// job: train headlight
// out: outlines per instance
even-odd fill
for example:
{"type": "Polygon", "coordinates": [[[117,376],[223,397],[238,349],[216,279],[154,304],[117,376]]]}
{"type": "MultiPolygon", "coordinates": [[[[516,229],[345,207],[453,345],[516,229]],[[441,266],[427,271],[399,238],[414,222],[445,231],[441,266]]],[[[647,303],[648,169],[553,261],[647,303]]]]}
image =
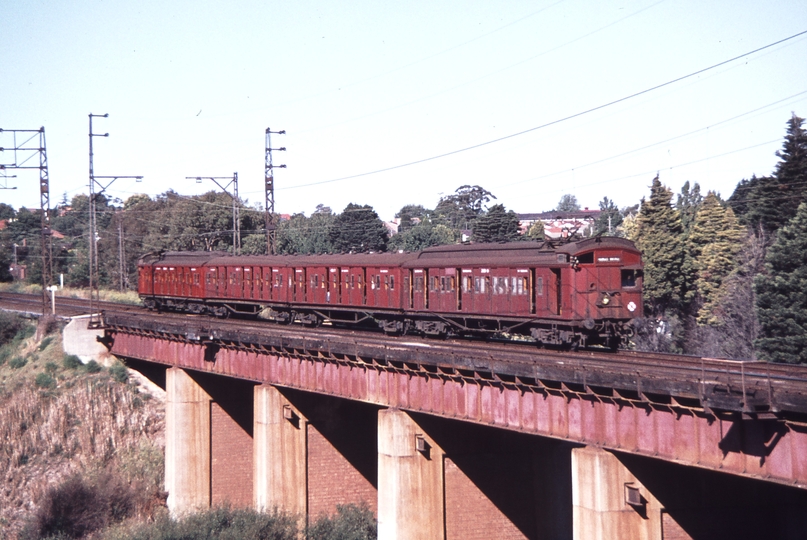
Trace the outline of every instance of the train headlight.
{"type": "Polygon", "coordinates": [[[602,305],[608,305],[610,302],[610,298],[606,295],[604,295],[601,301],[602,305]]]}

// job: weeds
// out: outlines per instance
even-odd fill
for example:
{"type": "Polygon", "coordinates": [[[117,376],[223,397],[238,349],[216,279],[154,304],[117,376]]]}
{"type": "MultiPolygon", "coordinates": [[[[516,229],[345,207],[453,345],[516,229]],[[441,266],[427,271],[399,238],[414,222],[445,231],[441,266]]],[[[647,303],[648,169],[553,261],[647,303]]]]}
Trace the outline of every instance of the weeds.
{"type": "Polygon", "coordinates": [[[62,362],[64,368],[69,369],[76,369],[83,365],[79,357],[75,355],[65,355],[62,362]]]}
{"type": "Polygon", "coordinates": [[[44,372],[41,372],[36,376],[35,381],[36,386],[43,389],[50,389],[55,388],[56,384],[56,380],[49,374],[44,372]]]}
{"type": "Polygon", "coordinates": [[[360,505],[351,504],[345,505],[337,505],[337,513],[334,517],[324,516],[317,519],[308,531],[307,540],[375,540],[377,536],[377,524],[372,512],[365,502],[360,505]]]}
{"type": "Polygon", "coordinates": [[[8,364],[12,369],[19,369],[23,367],[27,364],[27,360],[25,358],[17,356],[12,359],[8,364]]]}

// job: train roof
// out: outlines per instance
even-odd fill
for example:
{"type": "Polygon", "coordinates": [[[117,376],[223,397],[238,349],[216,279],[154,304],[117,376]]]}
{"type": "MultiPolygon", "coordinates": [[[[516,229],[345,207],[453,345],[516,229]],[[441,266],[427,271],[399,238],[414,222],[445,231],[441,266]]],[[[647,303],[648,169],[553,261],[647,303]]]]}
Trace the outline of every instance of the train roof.
{"type": "Polygon", "coordinates": [[[237,257],[225,252],[172,252],[150,253],[140,258],[140,264],[152,264],[214,266],[230,265],[236,262],[241,265],[286,267],[298,265],[343,266],[400,266],[408,268],[423,267],[485,265],[550,265],[559,263],[557,256],[560,252],[572,256],[595,249],[621,249],[639,253],[632,241],[614,237],[596,237],[574,242],[559,244],[548,242],[528,242],[457,244],[430,247],[419,252],[395,253],[370,253],[303,255],[250,255],[237,257]]]}

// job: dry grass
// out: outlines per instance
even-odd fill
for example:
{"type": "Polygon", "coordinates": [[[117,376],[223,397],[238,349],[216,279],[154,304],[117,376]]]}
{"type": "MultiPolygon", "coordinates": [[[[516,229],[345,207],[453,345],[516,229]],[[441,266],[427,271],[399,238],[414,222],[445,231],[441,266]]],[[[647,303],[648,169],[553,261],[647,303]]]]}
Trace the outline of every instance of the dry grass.
{"type": "Polygon", "coordinates": [[[48,490],[76,473],[88,474],[111,468],[124,472],[128,482],[143,482],[158,490],[162,482],[162,458],[164,418],[163,404],[138,390],[136,384],[116,382],[107,370],[90,375],[85,368],[65,368],[60,334],[55,333],[38,340],[34,337],[14,341],[0,349],[7,358],[20,358],[13,368],[9,360],[0,367],[0,524],[0,539],[14,538],[48,490]],[[53,384],[45,384],[49,377],[53,384]]]}
{"type": "MultiPolygon", "coordinates": [[[[137,305],[141,303],[138,295],[136,291],[121,291],[110,289],[100,289],[99,294],[100,300],[121,303],[137,305]]],[[[41,285],[33,284],[26,284],[18,282],[11,283],[0,283],[0,291],[13,292],[31,294],[40,294],[42,290],[41,285]]],[[[56,297],[79,298],[89,299],[89,289],[65,287],[56,292],[56,297]]]]}

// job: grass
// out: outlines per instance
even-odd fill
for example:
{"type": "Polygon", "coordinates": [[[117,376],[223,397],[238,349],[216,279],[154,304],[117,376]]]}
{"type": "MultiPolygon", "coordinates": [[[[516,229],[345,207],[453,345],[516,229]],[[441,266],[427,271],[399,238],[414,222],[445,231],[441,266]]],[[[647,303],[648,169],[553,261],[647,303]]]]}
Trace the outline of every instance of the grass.
{"type": "MultiPolygon", "coordinates": [[[[114,492],[126,495],[129,485],[137,492],[129,511],[113,510],[111,519],[88,516],[93,528],[98,522],[106,526],[124,515],[135,518],[153,518],[164,508],[165,498],[162,492],[163,450],[161,446],[164,412],[159,400],[148,400],[128,378],[128,371],[120,364],[108,369],[96,363],[82,364],[78,357],[64,354],[58,327],[42,327],[52,332],[38,339],[33,322],[16,315],[0,314],[0,366],[0,440],[14,443],[0,445],[0,477],[4,481],[0,493],[0,539],[19,537],[24,523],[42,512],[60,516],[59,504],[45,512],[48,490],[79,474],[84,486],[73,485],[75,495],[107,486],[117,486],[114,492]],[[122,479],[119,483],[108,478],[98,484],[94,479],[109,474],[122,479]]],[[[31,537],[43,537],[55,530],[46,527],[31,537]]],[[[62,504],[74,498],[62,496],[62,504]]],[[[127,507],[124,500],[114,508],[127,507]]],[[[112,500],[112,493],[103,500],[112,500]]]]}
{"type": "MultiPolygon", "coordinates": [[[[103,288],[99,290],[99,296],[100,300],[105,301],[135,305],[141,305],[140,299],[136,291],[131,290],[122,292],[114,289],[105,289],[103,288]]],[[[41,294],[42,289],[41,285],[33,284],[26,284],[19,282],[13,282],[11,283],[0,283],[0,291],[12,292],[30,294],[41,294]]],[[[89,289],[81,288],[64,287],[56,291],[56,297],[79,298],[89,299],[89,289]]]]}

